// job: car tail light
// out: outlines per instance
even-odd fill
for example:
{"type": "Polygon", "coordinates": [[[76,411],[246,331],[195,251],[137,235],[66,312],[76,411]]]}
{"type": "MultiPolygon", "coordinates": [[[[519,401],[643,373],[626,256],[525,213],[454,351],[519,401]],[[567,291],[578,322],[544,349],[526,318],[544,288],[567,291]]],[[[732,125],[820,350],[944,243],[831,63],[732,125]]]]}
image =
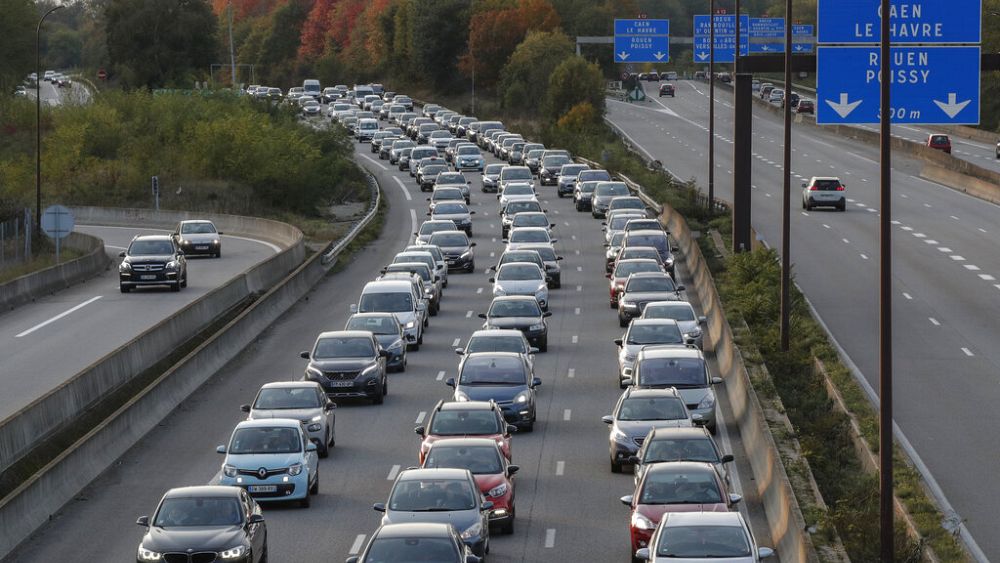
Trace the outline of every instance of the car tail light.
{"type": "Polygon", "coordinates": [[[814,185],[813,185],[809,187],[809,191],[817,191],[819,190],[818,186],[814,185]]]}
{"type": "Polygon", "coordinates": [[[845,191],[845,187],[841,185],[836,188],[836,191],[845,191]]]}

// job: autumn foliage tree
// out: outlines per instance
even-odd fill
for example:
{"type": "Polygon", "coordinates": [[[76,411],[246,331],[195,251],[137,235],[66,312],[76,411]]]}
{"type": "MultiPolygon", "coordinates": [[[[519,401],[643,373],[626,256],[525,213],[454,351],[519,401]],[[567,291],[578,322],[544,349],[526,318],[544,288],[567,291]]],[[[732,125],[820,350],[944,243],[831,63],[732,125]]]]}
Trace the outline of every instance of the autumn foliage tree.
{"type": "Polygon", "coordinates": [[[471,76],[474,71],[485,86],[494,85],[500,76],[500,71],[517,46],[522,42],[529,31],[549,31],[559,28],[560,18],[554,7],[546,0],[519,0],[514,6],[505,8],[484,10],[476,13],[471,17],[468,35],[469,48],[467,54],[460,59],[459,68],[466,76],[471,76]]]}

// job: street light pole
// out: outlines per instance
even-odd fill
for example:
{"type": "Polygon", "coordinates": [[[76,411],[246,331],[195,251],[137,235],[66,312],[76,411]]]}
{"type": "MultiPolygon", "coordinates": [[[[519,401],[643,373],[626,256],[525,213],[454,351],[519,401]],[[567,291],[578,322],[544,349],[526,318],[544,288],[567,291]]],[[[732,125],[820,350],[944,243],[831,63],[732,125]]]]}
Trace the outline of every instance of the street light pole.
{"type": "Polygon", "coordinates": [[[708,163],[709,167],[708,176],[708,211],[710,217],[714,209],[714,170],[715,166],[714,157],[714,89],[715,81],[714,70],[715,14],[715,0],[710,0],[710,11],[709,18],[710,26],[709,101],[709,148],[708,163]]]}
{"type": "Polygon", "coordinates": [[[39,20],[36,30],[36,156],[36,220],[35,229],[40,241],[41,231],[41,132],[40,118],[41,106],[40,97],[41,83],[43,80],[42,71],[40,67],[40,29],[42,24],[47,17],[55,11],[64,7],[62,4],[55,6],[47,11],[39,20]]]}
{"type": "Polygon", "coordinates": [[[792,89],[792,40],[793,4],[792,0],[786,0],[785,31],[785,52],[783,118],[784,123],[783,152],[782,232],[780,306],[780,347],[783,352],[788,352],[790,344],[790,284],[790,256],[791,160],[791,104],[790,100],[792,89]]]}

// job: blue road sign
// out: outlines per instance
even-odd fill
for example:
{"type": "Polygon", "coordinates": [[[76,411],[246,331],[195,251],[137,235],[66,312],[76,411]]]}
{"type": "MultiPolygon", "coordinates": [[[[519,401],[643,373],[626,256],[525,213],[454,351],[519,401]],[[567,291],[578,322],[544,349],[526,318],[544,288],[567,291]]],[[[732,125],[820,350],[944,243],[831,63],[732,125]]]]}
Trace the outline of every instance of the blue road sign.
{"type": "Polygon", "coordinates": [[[751,38],[780,38],[784,36],[785,32],[785,18],[757,18],[751,17],[749,21],[749,33],[751,38]]]}
{"type": "Polygon", "coordinates": [[[808,54],[814,52],[814,45],[811,43],[793,43],[793,54],[808,54]]]}
{"type": "Polygon", "coordinates": [[[750,49],[749,53],[783,53],[785,46],[783,42],[753,43],[753,42],[749,44],[750,49]]]}
{"type": "MultiPolygon", "coordinates": [[[[945,47],[941,46],[892,46],[891,73],[891,122],[896,123],[954,125],[959,124],[976,125],[980,118],[980,48],[976,46],[945,47]]],[[[879,50],[877,46],[819,46],[817,58],[817,81],[816,122],[820,124],[878,124],[880,107],[879,50]]]]}
{"type": "MultiPolygon", "coordinates": [[[[735,55],[736,15],[715,15],[713,24],[709,15],[694,15],[694,43],[693,58],[696,63],[708,63],[710,59],[711,41],[710,42],[711,25],[715,26],[715,46],[714,61],[718,63],[734,63],[735,55]]],[[[740,53],[743,57],[749,53],[749,16],[740,15],[740,53]]]]}
{"type": "Polygon", "coordinates": [[[620,63],[669,62],[669,36],[622,36],[616,35],[614,43],[615,61],[620,63]]]}
{"type": "MultiPolygon", "coordinates": [[[[892,0],[890,18],[892,43],[979,43],[981,39],[982,0],[892,0]]],[[[855,43],[876,43],[880,41],[880,0],[825,0],[818,3],[819,42],[840,44],[855,43]]]]}
{"type": "Polygon", "coordinates": [[[800,36],[806,36],[810,37],[814,35],[814,25],[798,24],[793,24],[792,31],[793,37],[800,36]]]}
{"type": "Polygon", "coordinates": [[[669,19],[615,19],[615,36],[652,35],[670,35],[669,30],[669,19]]]}

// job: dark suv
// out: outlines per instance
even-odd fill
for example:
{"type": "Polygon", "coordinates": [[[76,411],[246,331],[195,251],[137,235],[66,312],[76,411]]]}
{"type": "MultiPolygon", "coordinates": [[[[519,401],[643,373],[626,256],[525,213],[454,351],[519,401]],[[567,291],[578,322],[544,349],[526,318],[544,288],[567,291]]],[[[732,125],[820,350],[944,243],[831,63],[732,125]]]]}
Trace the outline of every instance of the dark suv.
{"type": "Polygon", "coordinates": [[[388,389],[386,374],[386,360],[392,355],[383,348],[372,332],[355,330],[323,332],[319,335],[312,350],[301,352],[300,357],[310,360],[302,379],[319,383],[329,398],[368,398],[375,404],[382,404],[388,389]]]}
{"type": "Polygon", "coordinates": [[[187,286],[187,266],[183,251],[179,249],[171,237],[167,235],[144,235],[134,237],[127,249],[118,255],[123,259],[119,267],[120,292],[127,293],[136,287],[145,286],[167,285],[175,292],[187,286]]]}

